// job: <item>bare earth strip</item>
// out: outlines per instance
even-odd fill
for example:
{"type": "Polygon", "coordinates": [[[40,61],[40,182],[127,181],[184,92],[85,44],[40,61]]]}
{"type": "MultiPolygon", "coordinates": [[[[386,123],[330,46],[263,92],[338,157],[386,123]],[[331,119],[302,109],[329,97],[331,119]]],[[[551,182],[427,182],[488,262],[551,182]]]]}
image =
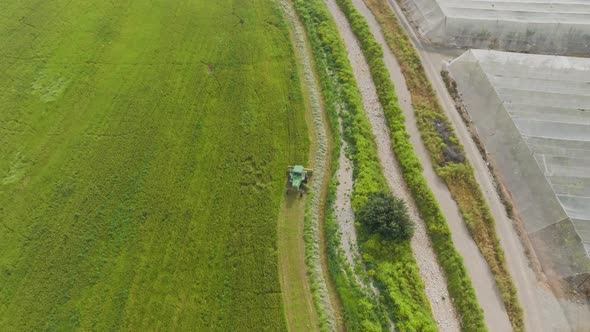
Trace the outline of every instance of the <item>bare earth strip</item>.
{"type": "MultiPolygon", "coordinates": [[[[507,215],[493,184],[492,176],[489,172],[487,167],[459,114],[455,109],[452,99],[449,95],[439,74],[443,62],[448,59],[436,49],[423,45],[403,15],[401,10],[394,0],[387,0],[418,51],[428,77],[436,91],[440,102],[454,126],[455,131],[464,146],[467,157],[474,168],[476,178],[484,194],[496,223],[496,229],[502,246],[506,253],[506,260],[511,275],[517,288],[520,302],[525,314],[525,326],[528,331],[569,331],[570,327],[558,301],[553,294],[536,276],[525,254],[524,249],[510,219],[507,215]]],[[[496,330],[497,322],[493,320],[489,326],[488,312],[486,312],[486,322],[491,329],[496,330]]],[[[484,303],[478,292],[478,298],[485,311],[484,303]]],[[[451,223],[451,227],[454,233],[456,226],[451,223]]],[[[457,242],[457,248],[462,252],[460,246],[457,242]]],[[[468,268],[468,258],[464,256],[468,268]]],[[[473,281],[477,291],[476,279],[473,281]]],[[[569,306],[576,306],[572,303],[568,303],[569,306]]]]}
{"type": "Polygon", "coordinates": [[[388,184],[394,194],[407,202],[412,219],[416,225],[416,231],[411,243],[413,251],[418,263],[421,276],[424,281],[427,296],[431,304],[434,317],[440,329],[446,331],[459,331],[459,322],[449,297],[443,272],[438,264],[429,239],[426,234],[425,225],[419,216],[410,194],[403,180],[399,166],[392,150],[389,132],[366,61],[346,18],[334,0],[327,0],[326,2],[330,11],[336,22],[341,35],[344,40],[355,77],[358,82],[366,114],[372,126],[372,130],[376,138],[378,153],[388,184]]]}
{"type": "MultiPolygon", "coordinates": [[[[312,137],[312,143],[310,147],[310,166],[314,168],[313,180],[310,186],[310,195],[308,215],[310,243],[306,244],[303,240],[305,235],[303,231],[297,235],[299,239],[299,246],[296,250],[300,253],[298,261],[306,264],[305,259],[310,260],[302,271],[307,271],[310,277],[300,278],[299,283],[304,284],[306,303],[313,305],[315,296],[315,306],[318,310],[314,310],[314,318],[317,322],[320,313],[319,326],[317,323],[314,329],[323,329],[336,330],[338,326],[338,316],[334,307],[336,299],[333,288],[328,285],[330,281],[327,275],[327,266],[325,252],[322,248],[320,219],[321,221],[329,175],[329,141],[325,123],[325,113],[309,52],[304,30],[295,13],[289,0],[280,0],[280,4],[291,27],[293,43],[301,71],[306,102],[309,106],[307,121],[312,137]],[[315,293],[310,289],[310,285],[314,289],[315,293]]],[[[290,301],[296,303],[302,299],[285,296],[285,306],[291,330],[302,330],[298,321],[290,321],[289,316],[290,301]]],[[[289,201],[294,195],[290,195],[285,199],[289,201]]],[[[297,313],[290,313],[297,318],[297,313]]],[[[282,270],[289,267],[281,266],[282,270]]],[[[301,202],[307,199],[300,199],[301,202]]]]}

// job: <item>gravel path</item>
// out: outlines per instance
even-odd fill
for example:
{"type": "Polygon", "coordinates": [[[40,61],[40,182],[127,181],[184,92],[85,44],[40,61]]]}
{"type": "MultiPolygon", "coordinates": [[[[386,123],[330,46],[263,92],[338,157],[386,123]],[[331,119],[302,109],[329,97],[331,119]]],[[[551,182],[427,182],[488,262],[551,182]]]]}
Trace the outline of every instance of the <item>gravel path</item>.
{"type": "Polygon", "coordinates": [[[320,241],[320,213],[322,192],[325,182],[329,180],[328,163],[328,139],[323,120],[323,109],[318,84],[314,75],[314,71],[308,50],[305,32],[295,13],[289,0],[280,0],[279,2],[292,28],[294,39],[294,44],[303,72],[303,77],[311,105],[313,126],[312,130],[315,142],[312,146],[313,150],[311,154],[313,158],[312,163],[314,170],[313,178],[310,185],[309,195],[311,195],[311,203],[308,210],[310,221],[311,239],[312,245],[310,251],[306,250],[306,254],[312,261],[308,266],[310,276],[315,295],[320,297],[316,304],[326,316],[327,328],[332,331],[337,330],[336,314],[330,296],[322,268],[321,259],[327,259],[321,256],[320,241]]]}
{"type": "Polygon", "coordinates": [[[360,256],[358,249],[356,231],[354,221],[355,218],[351,203],[351,198],[353,190],[353,166],[351,160],[345,156],[346,142],[342,141],[338,168],[336,174],[338,182],[336,190],[336,199],[333,208],[335,217],[341,233],[341,245],[349,265],[354,266],[355,259],[360,256]]]}
{"type": "MultiPolygon", "coordinates": [[[[334,0],[326,0],[329,9],[336,22],[342,38],[344,39],[355,77],[358,82],[366,113],[372,126],[372,130],[376,138],[378,153],[387,181],[393,193],[407,202],[411,217],[416,225],[416,230],[411,242],[412,248],[419,265],[420,273],[425,284],[427,296],[431,304],[434,317],[441,331],[459,331],[459,322],[449,296],[446,286],[446,279],[437,261],[429,239],[426,234],[424,222],[420,218],[402,177],[399,166],[392,151],[389,133],[368,66],[356,39],[345,17],[334,0]]],[[[400,96],[400,98],[409,98],[409,96],[400,96]]]]}

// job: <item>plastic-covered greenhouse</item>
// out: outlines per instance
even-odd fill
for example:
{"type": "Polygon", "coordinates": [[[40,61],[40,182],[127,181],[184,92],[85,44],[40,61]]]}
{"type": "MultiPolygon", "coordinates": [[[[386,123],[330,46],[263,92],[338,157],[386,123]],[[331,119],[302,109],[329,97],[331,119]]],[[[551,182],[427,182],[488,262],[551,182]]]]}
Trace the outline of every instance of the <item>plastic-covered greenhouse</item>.
{"type": "Polygon", "coordinates": [[[538,255],[544,263],[551,264],[551,270],[562,278],[590,272],[590,59],[558,56],[524,54],[483,50],[470,50],[451,62],[448,69],[451,75],[456,81],[466,107],[488,152],[492,157],[511,193],[538,255]]]}
{"type": "Polygon", "coordinates": [[[514,51],[527,51],[535,53],[544,53],[578,55],[590,52],[590,1],[585,0],[426,0],[398,0],[422,35],[431,41],[436,43],[461,47],[498,49],[514,51]]]}

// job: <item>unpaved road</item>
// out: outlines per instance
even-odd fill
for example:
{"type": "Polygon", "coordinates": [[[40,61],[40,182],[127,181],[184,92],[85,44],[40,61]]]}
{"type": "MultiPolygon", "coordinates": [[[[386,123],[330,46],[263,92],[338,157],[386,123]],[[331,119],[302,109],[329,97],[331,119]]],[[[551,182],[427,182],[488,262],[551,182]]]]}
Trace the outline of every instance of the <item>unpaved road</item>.
{"type": "Polygon", "coordinates": [[[328,7],[337,24],[341,36],[344,40],[349,59],[352,65],[354,75],[359,85],[365,111],[371,124],[376,139],[378,154],[386,179],[394,195],[404,199],[408,204],[410,214],[416,225],[416,231],[411,243],[414,254],[418,262],[421,276],[425,284],[427,297],[431,303],[434,317],[441,331],[459,331],[459,322],[449,296],[446,286],[446,279],[437,262],[428,237],[426,234],[424,222],[420,219],[410,194],[406,187],[398,164],[392,151],[389,133],[377,95],[375,87],[370,74],[368,65],[346,18],[334,0],[326,0],[328,7]]]}
{"type": "MultiPolygon", "coordinates": [[[[486,198],[492,214],[496,221],[496,228],[501,244],[505,251],[507,264],[518,291],[520,302],[524,310],[526,331],[558,331],[581,330],[585,327],[575,324],[577,320],[581,325],[590,315],[583,307],[574,308],[574,312],[580,312],[571,318],[576,326],[570,326],[558,301],[550,290],[543,284],[539,282],[524,253],[524,249],[516,232],[513,227],[512,222],[508,217],[493,184],[492,177],[484,161],[471,138],[466,127],[455,108],[454,103],[448,93],[440,75],[443,63],[449,57],[438,52],[435,48],[423,45],[394,0],[387,0],[390,4],[419,53],[427,75],[437,93],[440,102],[453,124],[456,132],[464,146],[467,157],[475,169],[475,176],[486,198]]],[[[496,322],[489,322],[486,314],[486,322],[492,330],[496,330],[496,322]]],[[[461,51],[450,51],[451,55],[456,55],[461,51]]],[[[575,303],[566,303],[565,305],[576,307],[575,303]]],[[[464,255],[465,261],[469,259],[464,255]]]]}

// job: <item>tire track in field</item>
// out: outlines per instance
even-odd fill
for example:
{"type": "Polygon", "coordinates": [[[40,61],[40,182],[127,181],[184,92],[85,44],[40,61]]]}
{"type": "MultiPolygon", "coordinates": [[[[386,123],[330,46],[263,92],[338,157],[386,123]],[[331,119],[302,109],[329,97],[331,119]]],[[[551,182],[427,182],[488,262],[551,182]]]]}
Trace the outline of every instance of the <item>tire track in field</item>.
{"type": "Polygon", "coordinates": [[[448,292],[446,279],[442,270],[438,263],[429,238],[426,233],[426,225],[419,215],[413,200],[407,188],[398,163],[392,150],[389,130],[384,117],[383,110],[378,99],[376,88],[372,79],[368,65],[356,38],[352,31],[348,21],[334,0],[325,0],[329,10],[334,18],[345,44],[355,77],[358,82],[366,115],[370,122],[377,146],[378,154],[387,182],[394,195],[401,198],[407,203],[411,218],[416,226],[414,235],[411,241],[412,250],[418,264],[421,276],[424,282],[426,294],[431,305],[433,315],[440,330],[447,331],[460,331],[459,321],[448,292]]]}
{"type": "Polygon", "coordinates": [[[278,0],[291,27],[294,46],[303,74],[305,93],[309,98],[311,109],[313,140],[315,144],[311,144],[312,149],[311,153],[314,172],[309,191],[306,227],[305,232],[306,239],[305,248],[305,258],[312,289],[311,293],[320,319],[320,329],[333,331],[338,328],[336,313],[328,285],[328,276],[323,267],[328,266],[321,261],[327,259],[322,249],[321,234],[321,221],[323,203],[329,178],[329,143],[323,116],[324,112],[318,84],[314,75],[314,71],[310,57],[304,29],[299,21],[289,0],[278,0]]]}

